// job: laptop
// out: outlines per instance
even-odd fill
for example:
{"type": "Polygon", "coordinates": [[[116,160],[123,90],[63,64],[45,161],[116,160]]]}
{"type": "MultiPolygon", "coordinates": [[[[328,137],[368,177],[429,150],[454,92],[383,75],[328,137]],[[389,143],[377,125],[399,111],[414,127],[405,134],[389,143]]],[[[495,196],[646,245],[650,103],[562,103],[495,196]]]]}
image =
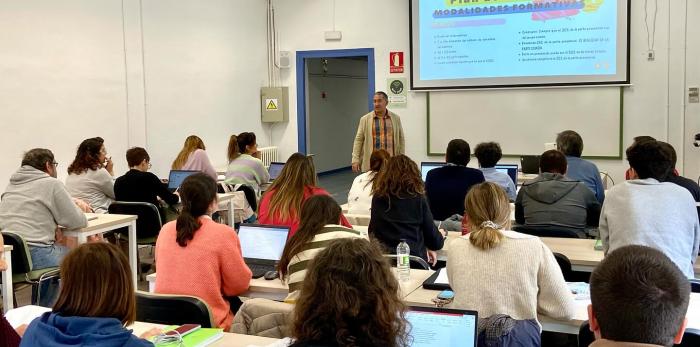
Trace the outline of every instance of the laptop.
{"type": "Polygon", "coordinates": [[[240,225],[238,232],[243,257],[245,262],[253,273],[253,278],[261,278],[266,272],[276,270],[276,266],[281,257],[284,248],[286,243],[290,228],[286,226],[280,226],[253,224],[244,224],[240,225]]]}
{"type": "Polygon", "coordinates": [[[514,184],[517,185],[518,164],[501,164],[494,167],[497,171],[502,172],[508,174],[511,179],[512,179],[514,184]]]}
{"type": "Polygon", "coordinates": [[[410,347],[417,347],[439,346],[443,347],[477,347],[477,331],[478,315],[476,311],[428,307],[418,307],[410,306],[404,315],[410,326],[410,347]]]}
{"type": "Polygon", "coordinates": [[[171,192],[175,192],[181,185],[184,180],[191,175],[200,171],[188,170],[171,170],[169,174],[168,188],[171,192]]]}
{"type": "Polygon", "coordinates": [[[423,181],[425,182],[428,172],[432,170],[433,169],[441,167],[446,165],[446,163],[442,162],[421,162],[421,173],[423,181]]]}
{"type": "Polygon", "coordinates": [[[270,181],[272,181],[276,179],[280,174],[285,164],[286,163],[278,162],[271,162],[269,167],[268,170],[270,177],[270,181]]]}
{"type": "Polygon", "coordinates": [[[540,155],[525,155],[520,157],[520,160],[523,174],[539,174],[540,155]]]}

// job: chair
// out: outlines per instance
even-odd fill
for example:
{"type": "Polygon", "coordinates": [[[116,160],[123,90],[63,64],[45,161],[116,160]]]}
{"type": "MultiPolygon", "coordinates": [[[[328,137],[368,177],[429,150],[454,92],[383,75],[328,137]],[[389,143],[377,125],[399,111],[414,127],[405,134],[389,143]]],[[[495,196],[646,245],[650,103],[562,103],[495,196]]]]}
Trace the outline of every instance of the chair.
{"type": "MultiPolygon", "coordinates": [[[[22,287],[15,284],[27,284],[32,286],[32,304],[37,305],[40,301],[40,292],[39,288],[41,283],[47,280],[60,276],[60,271],[58,267],[51,267],[42,269],[32,270],[33,266],[30,252],[28,246],[23,238],[19,235],[15,233],[3,230],[2,234],[5,245],[14,246],[11,254],[13,285],[13,291],[15,292],[22,287]]],[[[17,307],[16,296],[14,296],[14,306],[17,307]]]]}
{"type": "Polygon", "coordinates": [[[540,237],[548,237],[571,238],[582,238],[580,234],[573,230],[551,228],[545,227],[530,227],[522,225],[518,225],[511,228],[515,231],[522,233],[540,237]]]}
{"type": "Polygon", "coordinates": [[[206,303],[202,300],[194,296],[157,294],[140,291],[136,291],[136,320],[151,323],[168,325],[199,324],[203,328],[211,328],[216,326],[213,322],[211,311],[206,303]]]}
{"type": "Polygon", "coordinates": [[[257,201],[256,194],[252,187],[242,184],[238,184],[234,185],[221,182],[217,184],[217,193],[234,193],[235,197],[233,198],[234,210],[234,223],[238,230],[238,225],[253,216],[257,208],[257,201]]]}
{"type": "Polygon", "coordinates": [[[568,257],[560,253],[553,252],[554,256],[562,272],[565,281],[570,282],[575,282],[575,279],[573,277],[572,265],[568,257]]]}
{"type": "MultiPolygon", "coordinates": [[[[162,227],[161,217],[157,207],[151,203],[143,202],[136,202],[114,201],[109,207],[108,212],[111,214],[121,214],[134,215],[138,216],[136,222],[137,244],[147,244],[154,245],[158,235],[162,227]]],[[[114,231],[123,237],[128,238],[128,233],[127,228],[122,228],[114,231]]]]}
{"type": "Polygon", "coordinates": [[[700,293],[700,279],[689,279],[689,280],[691,287],[691,292],[696,293],[700,293]]]}
{"type": "MultiPolygon", "coordinates": [[[[421,268],[425,270],[429,270],[430,268],[429,264],[423,259],[417,256],[409,255],[409,259],[411,267],[412,268],[421,268]]],[[[392,267],[396,267],[396,260],[398,256],[394,254],[384,254],[384,257],[388,258],[392,260],[391,263],[392,267]]]]}

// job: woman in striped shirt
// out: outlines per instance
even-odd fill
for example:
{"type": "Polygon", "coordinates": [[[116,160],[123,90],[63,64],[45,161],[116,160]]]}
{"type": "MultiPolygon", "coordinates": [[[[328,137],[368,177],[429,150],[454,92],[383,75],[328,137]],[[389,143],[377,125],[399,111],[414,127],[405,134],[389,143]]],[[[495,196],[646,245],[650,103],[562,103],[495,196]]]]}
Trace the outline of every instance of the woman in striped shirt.
{"type": "Polygon", "coordinates": [[[299,228],[296,234],[290,238],[285,247],[278,265],[278,270],[282,279],[286,279],[289,285],[289,294],[284,301],[292,303],[296,301],[304,279],[309,262],[333,240],[344,238],[361,238],[360,232],[340,225],[341,209],[332,197],[325,195],[317,195],[308,199],[303,205],[300,216],[301,220],[299,228]]]}
{"type": "Polygon", "coordinates": [[[260,195],[260,186],[266,184],[270,181],[270,176],[262,161],[256,157],[258,152],[257,148],[256,135],[252,132],[243,132],[237,136],[231,134],[228,147],[228,165],[225,182],[229,184],[244,184],[253,188],[258,196],[260,195]]]}

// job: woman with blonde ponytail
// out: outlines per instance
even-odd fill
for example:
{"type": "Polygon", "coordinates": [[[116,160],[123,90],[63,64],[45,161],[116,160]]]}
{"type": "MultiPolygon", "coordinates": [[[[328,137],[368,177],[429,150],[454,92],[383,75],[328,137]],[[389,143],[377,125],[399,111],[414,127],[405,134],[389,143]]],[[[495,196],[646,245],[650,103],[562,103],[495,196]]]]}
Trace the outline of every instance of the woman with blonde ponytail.
{"type": "Polygon", "coordinates": [[[479,316],[486,317],[496,314],[506,314],[515,319],[537,319],[538,313],[557,319],[568,320],[572,318],[574,313],[573,299],[564,280],[562,273],[552,253],[538,237],[518,233],[510,230],[510,211],[509,200],[505,191],[494,183],[486,182],[472,187],[466,197],[465,202],[471,233],[452,241],[449,246],[447,270],[450,285],[455,294],[453,307],[479,311],[479,316]]]}

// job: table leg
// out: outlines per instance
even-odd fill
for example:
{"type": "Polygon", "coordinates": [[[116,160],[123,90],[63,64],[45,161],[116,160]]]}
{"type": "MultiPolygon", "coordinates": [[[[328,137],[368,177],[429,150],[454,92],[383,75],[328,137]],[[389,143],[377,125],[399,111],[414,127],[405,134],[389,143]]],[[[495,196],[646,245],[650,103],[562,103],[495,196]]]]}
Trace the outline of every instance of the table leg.
{"type": "Polygon", "coordinates": [[[138,272],[137,251],[136,221],[132,221],[128,227],[129,241],[128,248],[129,246],[129,262],[132,272],[132,278],[134,285],[135,290],[138,285],[137,276],[138,272]]]}
{"type": "Polygon", "coordinates": [[[12,272],[12,268],[11,251],[5,251],[4,256],[7,266],[6,270],[2,272],[2,281],[3,309],[5,313],[13,308],[13,291],[12,272]]]}

